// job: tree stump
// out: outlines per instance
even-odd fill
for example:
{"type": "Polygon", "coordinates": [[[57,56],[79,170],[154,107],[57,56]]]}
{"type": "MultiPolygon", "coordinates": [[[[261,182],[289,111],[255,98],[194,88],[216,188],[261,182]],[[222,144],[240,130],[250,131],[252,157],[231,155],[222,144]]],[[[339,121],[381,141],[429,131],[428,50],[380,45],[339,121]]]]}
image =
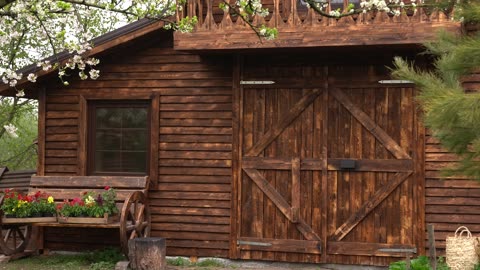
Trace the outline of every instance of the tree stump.
{"type": "Polygon", "coordinates": [[[135,238],[128,241],[128,243],[130,266],[132,269],[141,270],[166,270],[166,242],[164,238],[135,238]]]}

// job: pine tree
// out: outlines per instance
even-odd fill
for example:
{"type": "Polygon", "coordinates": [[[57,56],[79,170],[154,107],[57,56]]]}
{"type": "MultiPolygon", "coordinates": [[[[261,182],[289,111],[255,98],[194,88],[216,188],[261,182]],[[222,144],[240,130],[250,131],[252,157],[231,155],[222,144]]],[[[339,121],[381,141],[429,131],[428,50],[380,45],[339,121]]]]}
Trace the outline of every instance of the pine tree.
{"type": "MultiPolygon", "coordinates": [[[[445,170],[446,175],[461,174],[480,181],[480,89],[476,92],[464,92],[461,81],[463,76],[480,71],[480,34],[457,36],[447,33],[441,33],[436,41],[425,44],[428,54],[434,55],[433,69],[428,71],[416,69],[413,63],[409,63],[401,58],[396,58],[394,62],[395,67],[392,71],[395,77],[407,80],[413,81],[420,90],[417,99],[420,106],[424,113],[424,124],[446,149],[457,154],[461,158],[457,166],[445,170]]],[[[480,4],[475,1],[469,3],[465,3],[456,13],[463,17],[464,23],[480,25],[480,4]]]]}

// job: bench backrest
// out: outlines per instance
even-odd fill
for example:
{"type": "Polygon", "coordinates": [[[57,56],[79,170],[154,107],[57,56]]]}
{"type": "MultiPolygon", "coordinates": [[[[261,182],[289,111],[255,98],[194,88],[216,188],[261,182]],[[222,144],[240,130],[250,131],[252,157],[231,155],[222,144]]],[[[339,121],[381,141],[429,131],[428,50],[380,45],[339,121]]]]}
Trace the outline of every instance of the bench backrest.
{"type": "Polygon", "coordinates": [[[148,176],[133,176],[129,177],[119,176],[32,176],[30,184],[29,193],[33,193],[37,191],[42,191],[47,193],[54,197],[56,201],[62,201],[66,199],[72,199],[76,197],[82,197],[83,193],[91,191],[95,193],[102,193],[107,185],[108,186],[115,189],[117,194],[117,202],[123,202],[133,191],[141,191],[147,194],[148,188],[148,176]]]}

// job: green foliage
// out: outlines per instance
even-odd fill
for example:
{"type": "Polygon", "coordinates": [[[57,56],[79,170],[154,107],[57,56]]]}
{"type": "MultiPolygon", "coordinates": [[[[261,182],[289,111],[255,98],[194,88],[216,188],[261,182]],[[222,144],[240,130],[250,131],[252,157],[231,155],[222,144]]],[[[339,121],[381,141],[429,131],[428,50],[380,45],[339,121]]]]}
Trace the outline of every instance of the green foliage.
{"type": "Polygon", "coordinates": [[[36,256],[24,259],[13,261],[6,264],[2,265],[2,269],[7,270],[33,269],[40,270],[51,270],[49,269],[63,270],[113,270],[117,261],[126,260],[125,258],[118,249],[109,248],[102,250],[87,253],[75,254],[57,254],[46,256],[36,256]]]}
{"type": "Polygon", "coordinates": [[[18,128],[18,138],[13,138],[7,133],[0,134],[0,166],[7,166],[11,172],[12,171],[26,169],[32,169],[36,168],[36,161],[37,159],[36,146],[33,141],[37,138],[37,105],[35,101],[21,100],[20,99],[15,103],[14,98],[0,97],[0,132],[5,124],[11,123],[18,128]]]}
{"type": "Polygon", "coordinates": [[[456,12],[455,16],[459,18],[463,18],[464,22],[467,23],[479,23],[480,21],[480,5],[475,2],[479,2],[476,0],[467,0],[459,6],[460,8],[454,12],[456,12]]]}
{"type": "Polygon", "coordinates": [[[88,262],[90,262],[90,268],[91,270],[114,269],[116,263],[123,260],[126,260],[125,256],[117,249],[112,248],[108,248],[103,250],[86,254],[85,257],[88,262]]]}
{"type": "Polygon", "coordinates": [[[93,217],[103,217],[105,213],[111,216],[118,214],[118,209],[115,203],[116,196],[116,192],[114,189],[107,186],[104,192],[99,194],[96,194],[92,192],[85,192],[81,198],[74,198],[71,200],[66,201],[61,204],[57,205],[60,215],[66,217],[80,217],[84,216],[93,217]]]}
{"type": "Polygon", "coordinates": [[[167,259],[167,264],[174,266],[178,266],[193,267],[193,266],[198,267],[210,268],[211,267],[225,267],[225,265],[221,262],[215,259],[206,259],[195,263],[189,262],[191,261],[187,259],[182,257],[177,257],[175,258],[171,258],[167,259]]]}
{"type": "Polygon", "coordinates": [[[167,264],[174,266],[190,266],[191,264],[191,263],[188,259],[180,257],[175,257],[177,258],[171,258],[167,259],[167,264]]]}
{"type": "MultiPolygon", "coordinates": [[[[429,264],[429,260],[428,257],[424,256],[418,256],[420,257],[411,260],[410,262],[410,266],[411,270],[430,270],[432,269],[429,264]]],[[[388,269],[391,270],[406,270],[406,262],[404,261],[398,261],[391,264],[390,265],[388,269]]],[[[447,266],[442,257],[440,257],[437,262],[437,270],[449,270],[448,266],[447,266]]]]}
{"type": "MultiPolygon", "coordinates": [[[[413,65],[399,58],[395,59],[395,68],[392,72],[395,77],[407,80],[413,81],[421,91],[417,98],[424,113],[424,124],[432,131],[434,135],[446,149],[459,155],[460,161],[456,167],[445,169],[445,176],[461,174],[480,181],[480,164],[477,160],[480,156],[480,108],[480,93],[465,93],[461,83],[461,77],[480,67],[480,35],[472,37],[460,37],[445,33],[441,33],[437,41],[426,44],[427,52],[435,56],[433,71],[425,71],[416,69],[413,65]]],[[[477,11],[476,15],[480,17],[480,3],[470,3],[469,7],[472,12],[477,11]]]]}
{"type": "Polygon", "coordinates": [[[480,270],[480,264],[476,264],[478,265],[475,265],[474,270],[480,270]]]}
{"type": "Polygon", "coordinates": [[[200,261],[195,264],[195,266],[202,267],[224,267],[225,265],[221,262],[217,260],[213,259],[207,259],[200,261]]]}

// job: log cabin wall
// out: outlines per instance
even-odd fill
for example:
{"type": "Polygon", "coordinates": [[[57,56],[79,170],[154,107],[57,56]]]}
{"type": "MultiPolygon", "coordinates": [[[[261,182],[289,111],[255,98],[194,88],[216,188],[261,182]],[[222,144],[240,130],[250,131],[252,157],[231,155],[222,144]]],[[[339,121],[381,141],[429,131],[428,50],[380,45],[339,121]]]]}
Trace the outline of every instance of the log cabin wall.
{"type": "MultiPolygon", "coordinates": [[[[474,235],[480,235],[480,182],[469,180],[461,176],[455,176],[446,178],[442,176],[441,170],[450,166],[454,166],[458,159],[456,155],[445,150],[433,136],[429,131],[426,140],[426,210],[426,223],[430,223],[434,225],[437,251],[439,255],[445,255],[445,240],[447,236],[452,236],[457,228],[462,225],[467,226],[474,235]]],[[[480,91],[480,72],[476,72],[463,78],[463,85],[466,92],[480,91]]]]}
{"type": "MultiPolygon", "coordinates": [[[[395,126],[389,126],[397,116],[394,109],[386,116],[384,109],[398,107],[402,115],[406,103],[412,109],[410,86],[379,86],[378,80],[389,78],[384,67],[390,63],[393,53],[369,55],[367,51],[323,50],[298,54],[294,51],[273,55],[271,59],[262,54],[245,56],[244,80],[275,80],[278,84],[272,89],[252,86],[243,88],[245,96],[239,95],[238,85],[232,84],[233,76],[239,76],[239,68],[231,55],[201,55],[172,50],[172,35],[157,32],[100,57],[101,61],[101,77],[95,81],[71,80],[69,88],[56,83],[47,84],[45,93],[40,95],[40,111],[45,117],[40,119],[39,160],[38,175],[85,175],[85,109],[90,99],[148,99],[158,103],[157,131],[154,135],[156,160],[151,162],[154,182],[149,194],[152,210],[152,236],[167,237],[167,255],[208,256],[304,262],[326,262],[383,265],[400,257],[377,253],[385,244],[401,242],[404,247],[416,246],[422,251],[425,223],[435,223],[439,248],[443,248],[443,239],[460,224],[468,224],[474,232],[480,232],[477,201],[480,187],[475,183],[461,179],[438,180],[440,168],[456,159],[447,153],[427,134],[424,150],[421,126],[417,126],[417,118],[404,119],[418,138],[408,137],[395,126]],[[284,133],[265,153],[278,153],[282,161],[293,164],[292,153],[300,157],[300,189],[306,191],[299,204],[313,203],[301,208],[301,214],[321,239],[307,242],[312,245],[308,252],[292,252],[303,239],[268,199],[268,194],[262,194],[245,174],[235,181],[250,190],[253,197],[239,197],[233,191],[232,158],[242,159],[238,151],[247,151],[267,129],[274,119],[262,118],[275,107],[273,101],[290,106],[314,97],[318,98],[289,132],[290,139],[284,133]],[[339,226],[349,225],[349,217],[379,188],[393,175],[393,171],[383,172],[371,183],[360,174],[340,171],[337,163],[342,159],[394,159],[382,145],[361,128],[363,123],[348,112],[348,99],[371,115],[378,115],[374,120],[381,126],[385,125],[388,133],[411,157],[415,172],[373,212],[347,236],[338,235],[339,226]],[[317,125],[323,125],[321,118],[323,114],[336,121],[324,135],[331,143],[310,146],[312,132],[321,132],[317,125]],[[415,202],[408,198],[415,198],[418,208],[409,210],[413,215],[414,225],[388,210],[395,206],[399,199],[413,207],[415,202]],[[233,118],[239,109],[240,98],[247,102],[240,107],[246,112],[248,126],[238,130],[246,134],[232,134],[233,118]],[[280,247],[265,251],[261,247],[238,245],[236,241],[274,243],[271,237],[280,237],[280,247]],[[261,203],[265,207],[245,214],[246,219],[236,215],[250,204],[261,203]],[[306,144],[298,144],[299,149],[284,146],[295,136],[306,144]],[[324,174],[319,163],[324,157],[332,160],[324,174]],[[372,148],[357,145],[360,132],[372,148]],[[326,197],[318,191],[325,188],[334,193],[326,197]],[[377,103],[375,110],[369,111],[369,101],[377,103]],[[397,239],[399,233],[409,233],[407,238],[397,239]],[[371,230],[378,226],[380,233],[371,234],[371,230]],[[316,243],[321,243],[322,252],[320,256],[316,243]],[[335,94],[340,89],[347,98],[335,94]],[[397,98],[409,100],[399,105],[397,98]],[[357,199],[356,194],[363,192],[362,199],[357,199]],[[256,116],[257,109],[265,113],[256,116]],[[245,144],[239,146],[242,135],[245,144]],[[422,195],[426,183],[426,198],[422,195]],[[331,209],[323,215],[320,210],[331,209]],[[296,134],[305,128],[308,132],[296,134]],[[357,179],[366,186],[357,185],[357,179]],[[339,182],[342,177],[348,182],[339,182]],[[368,256],[376,252],[377,257],[368,256]],[[386,220],[393,220],[389,226],[386,220]]],[[[45,229],[45,249],[89,249],[117,243],[117,232],[110,230],[45,229]]],[[[267,171],[266,176],[277,175],[275,181],[288,181],[292,175],[267,171]]],[[[291,204],[290,184],[278,188],[291,204]]],[[[277,118],[289,114],[279,111],[277,118]]],[[[411,49],[402,53],[413,55],[411,49]]],[[[255,160],[244,157],[253,165],[255,160]]]]}
{"type": "MultiPolygon", "coordinates": [[[[152,236],[167,237],[168,255],[228,257],[230,226],[232,123],[232,83],[231,56],[203,56],[173,51],[170,34],[157,33],[123,46],[109,55],[101,56],[101,77],[97,80],[82,81],[72,78],[69,87],[64,87],[55,79],[46,87],[45,106],[40,106],[40,111],[45,110],[45,118],[39,121],[45,123],[45,144],[40,146],[44,153],[39,172],[46,175],[82,175],[86,174],[85,163],[85,108],[90,100],[122,99],[127,100],[150,99],[158,103],[158,136],[153,135],[157,160],[149,163],[158,166],[149,169],[156,174],[152,178],[155,182],[149,192],[152,215],[152,236]]],[[[115,230],[86,230],[45,228],[45,249],[88,249],[117,244],[118,234],[115,230]]]]}

